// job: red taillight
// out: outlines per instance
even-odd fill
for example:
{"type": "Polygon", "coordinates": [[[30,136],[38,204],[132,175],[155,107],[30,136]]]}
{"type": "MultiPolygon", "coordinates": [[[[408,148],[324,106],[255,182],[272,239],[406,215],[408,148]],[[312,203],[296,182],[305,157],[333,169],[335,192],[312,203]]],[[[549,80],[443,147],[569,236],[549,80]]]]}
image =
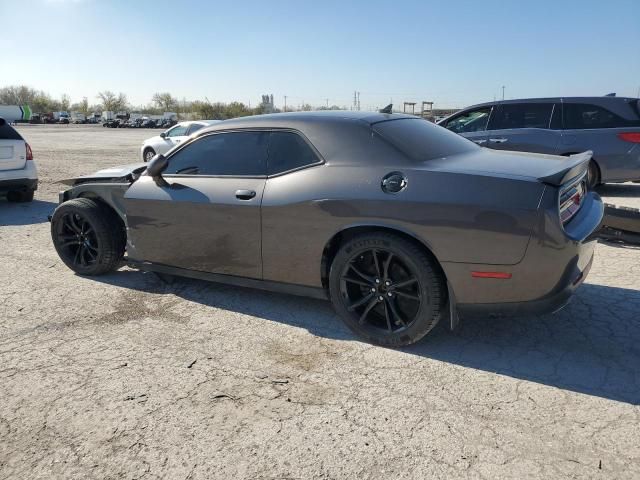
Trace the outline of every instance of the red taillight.
{"type": "Polygon", "coordinates": [[[481,278],[504,279],[511,279],[513,274],[506,272],[490,272],[476,271],[472,271],[470,275],[474,278],[481,278]]]}
{"type": "Polygon", "coordinates": [[[627,132],[625,133],[619,133],[618,136],[621,140],[633,143],[640,143],[640,132],[627,132]]]}
{"type": "Polygon", "coordinates": [[[26,160],[33,160],[33,153],[31,148],[29,144],[25,142],[26,148],[26,160]]]}

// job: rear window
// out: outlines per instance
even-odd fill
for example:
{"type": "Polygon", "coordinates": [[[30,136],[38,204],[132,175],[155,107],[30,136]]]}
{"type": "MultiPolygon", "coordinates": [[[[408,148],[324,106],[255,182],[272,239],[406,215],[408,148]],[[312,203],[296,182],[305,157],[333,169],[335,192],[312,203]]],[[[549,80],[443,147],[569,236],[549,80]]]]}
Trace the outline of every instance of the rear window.
{"type": "Polygon", "coordinates": [[[457,134],[422,119],[399,119],[388,121],[380,122],[373,125],[373,130],[407,155],[416,160],[429,160],[471,151],[480,148],[472,142],[457,134]]]}
{"type": "Polygon", "coordinates": [[[0,140],[22,140],[22,138],[18,132],[12,127],[8,123],[4,123],[4,125],[0,125],[0,140]]]}
{"type": "Polygon", "coordinates": [[[553,107],[553,103],[514,103],[510,104],[505,104],[501,105],[489,126],[489,130],[515,129],[528,128],[549,128],[553,107]]]}
{"type": "Polygon", "coordinates": [[[605,108],[596,105],[575,103],[565,103],[563,108],[564,124],[564,129],[586,129],[609,128],[618,128],[640,126],[640,121],[625,119],[605,108]]]}

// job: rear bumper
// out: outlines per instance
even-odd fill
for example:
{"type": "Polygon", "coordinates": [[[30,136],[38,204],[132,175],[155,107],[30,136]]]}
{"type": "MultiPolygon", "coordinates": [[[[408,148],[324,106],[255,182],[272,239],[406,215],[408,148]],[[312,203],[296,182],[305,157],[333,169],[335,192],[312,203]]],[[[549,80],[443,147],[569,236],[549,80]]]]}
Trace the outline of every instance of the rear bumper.
{"type": "Polygon", "coordinates": [[[515,265],[490,265],[442,263],[443,268],[454,291],[460,317],[481,316],[509,316],[552,313],[566,305],[575,291],[584,281],[592,265],[597,238],[602,222],[604,207],[598,195],[589,192],[580,211],[564,229],[560,224],[557,211],[557,198],[547,199],[549,208],[542,209],[536,230],[532,237],[523,260],[515,265]],[[475,278],[472,272],[503,272],[510,278],[475,278]]]}
{"type": "Polygon", "coordinates": [[[540,298],[523,302],[517,302],[486,304],[458,304],[457,308],[463,318],[476,317],[489,317],[493,316],[502,317],[537,315],[557,312],[568,304],[577,288],[583,283],[591,268],[593,261],[593,251],[587,263],[582,270],[575,262],[568,266],[561,280],[550,293],[540,298]]]}

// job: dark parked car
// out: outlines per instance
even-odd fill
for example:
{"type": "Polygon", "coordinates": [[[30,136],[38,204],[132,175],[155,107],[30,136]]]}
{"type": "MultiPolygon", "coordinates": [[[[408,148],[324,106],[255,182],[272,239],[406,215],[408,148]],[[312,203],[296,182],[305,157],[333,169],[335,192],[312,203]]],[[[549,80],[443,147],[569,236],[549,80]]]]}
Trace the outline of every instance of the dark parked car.
{"type": "Polygon", "coordinates": [[[145,164],[115,168],[67,181],[71,188],[63,192],[50,224],[54,245],[65,264],[81,275],[98,275],[118,268],[126,251],[128,263],[145,270],[320,297],[329,298],[348,326],[369,341],[394,346],[414,343],[430,331],[443,316],[455,323],[459,315],[512,314],[553,311],[563,306],[588,273],[594,253],[594,238],[604,211],[599,195],[585,190],[589,153],[566,157],[490,151],[431,123],[408,115],[355,112],[313,112],[269,115],[230,120],[200,130],[179,146],[145,164]]]}
{"type": "Polygon", "coordinates": [[[567,155],[588,150],[594,152],[588,175],[590,187],[609,182],[640,181],[640,99],[609,96],[599,97],[548,98],[493,102],[472,106],[441,121],[439,125],[464,136],[480,145],[499,150],[523,151],[561,155],[567,155]]]}

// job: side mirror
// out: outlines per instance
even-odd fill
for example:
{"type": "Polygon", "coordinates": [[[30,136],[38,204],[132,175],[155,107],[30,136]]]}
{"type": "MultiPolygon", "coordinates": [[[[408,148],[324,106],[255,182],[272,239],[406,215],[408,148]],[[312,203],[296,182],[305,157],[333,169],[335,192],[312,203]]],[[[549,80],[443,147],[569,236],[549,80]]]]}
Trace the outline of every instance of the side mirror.
{"type": "Polygon", "coordinates": [[[162,172],[166,169],[168,165],[168,161],[166,157],[161,154],[156,154],[150,161],[146,171],[147,175],[152,177],[155,181],[158,186],[169,186],[162,176],[162,172]]]}
{"type": "Polygon", "coordinates": [[[165,132],[161,132],[159,136],[164,139],[165,137],[166,139],[166,134],[165,132]]]}

